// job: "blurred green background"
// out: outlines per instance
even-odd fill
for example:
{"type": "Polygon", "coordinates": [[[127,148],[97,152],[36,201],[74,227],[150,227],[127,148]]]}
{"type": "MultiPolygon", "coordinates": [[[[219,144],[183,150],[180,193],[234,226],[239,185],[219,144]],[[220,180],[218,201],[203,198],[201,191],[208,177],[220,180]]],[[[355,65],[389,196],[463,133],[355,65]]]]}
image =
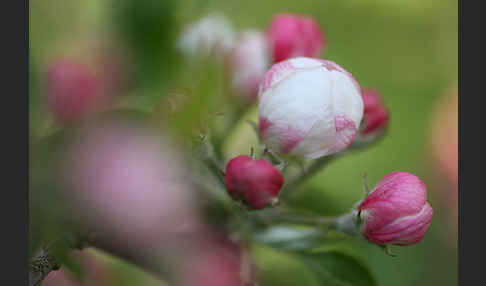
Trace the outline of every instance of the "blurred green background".
{"type": "MultiPolygon", "coordinates": [[[[80,1],[52,0],[30,0],[30,106],[31,134],[41,133],[49,120],[42,105],[44,69],[47,62],[62,50],[63,43],[80,38],[87,33],[93,34],[114,33],[133,44],[135,69],[133,88],[129,91],[136,104],[150,106],[160,98],[166,89],[189,81],[185,76],[186,62],[171,49],[175,36],[183,25],[215,11],[223,12],[238,29],[265,29],[274,14],[285,12],[307,14],[315,18],[324,30],[328,45],[322,57],[335,61],[351,72],[363,87],[373,87],[381,92],[391,115],[390,127],[386,138],[367,150],[346,155],[309,180],[303,188],[291,198],[294,205],[328,215],[346,212],[361,196],[361,174],[366,171],[371,186],[387,173],[398,170],[414,173],[426,183],[429,193],[429,201],[434,208],[435,216],[429,231],[421,243],[413,246],[392,249],[399,257],[389,257],[373,245],[355,240],[342,242],[337,247],[354,256],[370,268],[381,286],[430,285],[457,285],[457,247],[454,222],[448,214],[448,204],[442,200],[447,184],[439,177],[430,153],[431,123],[436,103],[456,85],[458,62],[458,30],[457,1],[445,0],[298,0],[265,1],[261,0],[233,1],[228,0],[136,1],[121,0],[117,1],[86,0],[80,1]]],[[[286,255],[264,248],[256,248],[255,253],[261,268],[265,285],[316,285],[312,277],[303,266],[286,255]]],[[[256,144],[256,138],[249,125],[241,122],[226,142],[225,154],[229,157],[248,152],[250,146],[256,144]]],[[[144,275],[134,270],[128,273],[126,263],[108,261],[125,276],[115,285],[136,285],[144,275]]],[[[256,120],[256,109],[246,115],[256,120]]]]}

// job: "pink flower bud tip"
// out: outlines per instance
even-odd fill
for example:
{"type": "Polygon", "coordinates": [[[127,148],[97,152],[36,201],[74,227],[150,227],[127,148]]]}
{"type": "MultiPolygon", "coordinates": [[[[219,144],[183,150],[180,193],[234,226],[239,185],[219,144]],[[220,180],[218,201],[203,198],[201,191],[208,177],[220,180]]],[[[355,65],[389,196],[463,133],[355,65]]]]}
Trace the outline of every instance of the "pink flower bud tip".
{"type": "Polygon", "coordinates": [[[431,222],[433,214],[432,208],[426,200],[426,186],[419,178],[412,174],[404,172],[394,172],[387,175],[381,180],[378,183],[373,190],[361,203],[358,208],[358,215],[361,222],[361,232],[368,240],[376,244],[381,245],[393,244],[402,246],[415,244],[421,240],[425,234],[431,222]]]}
{"type": "Polygon", "coordinates": [[[279,171],[270,163],[263,159],[255,160],[248,156],[238,156],[229,161],[226,167],[225,181],[227,190],[231,197],[237,200],[241,200],[249,206],[255,209],[261,209],[276,201],[279,192],[283,184],[283,177],[279,171]]]}
{"type": "Polygon", "coordinates": [[[318,57],[321,53],[326,43],[323,32],[318,25],[312,18],[303,15],[283,14],[278,14],[272,20],[268,29],[267,34],[268,39],[272,47],[273,61],[275,63],[291,58],[300,56],[305,57],[318,57]]]}
{"type": "Polygon", "coordinates": [[[93,109],[102,95],[99,88],[99,82],[91,72],[83,65],[69,60],[58,60],[50,66],[48,73],[48,84],[47,96],[48,104],[55,117],[59,120],[64,122],[79,119],[85,115],[93,109]]]}
{"type": "Polygon", "coordinates": [[[389,116],[387,108],[383,105],[380,94],[376,90],[370,89],[365,89],[362,91],[362,95],[364,106],[364,127],[361,131],[361,135],[368,136],[368,135],[377,134],[385,130],[388,124],[389,120],[389,116]]]}

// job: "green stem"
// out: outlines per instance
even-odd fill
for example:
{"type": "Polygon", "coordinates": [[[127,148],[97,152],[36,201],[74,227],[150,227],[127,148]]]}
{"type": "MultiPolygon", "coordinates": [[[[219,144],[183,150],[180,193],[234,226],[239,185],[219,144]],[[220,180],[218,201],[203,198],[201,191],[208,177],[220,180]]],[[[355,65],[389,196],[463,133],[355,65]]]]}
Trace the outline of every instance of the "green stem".
{"type": "Polygon", "coordinates": [[[297,177],[286,184],[285,184],[283,188],[280,192],[279,197],[282,199],[286,198],[290,194],[291,190],[296,188],[306,180],[310,178],[323,168],[340,156],[341,153],[328,156],[319,159],[312,162],[310,166],[308,166],[305,172],[303,172],[297,177]]]}
{"type": "Polygon", "coordinates": [[[320,225],[331,224],[338,217],[329,217],[309,215],[305,215],[293,213],[288,211],[284,210],[286,208],[282,205],[261,211],[256,212],[252,214],[256,220],[259,220],[264,223],[268,225],[278,223],[306,224],[307,225],[320,225]]]}
{"type": "Polygon", "coordinates": [[[328,229],[332,229],[341,233],[352,236],[359,236],[360,233],[354,221],[355,213],[352,211],[339,216],[330,216],[306,215],[298,214],[282,210],[279,206],[277,208],[265,210],[254,214],[253,220],[254,219],[267,226],[278,224],[292,224],[312,226],[318,228],[324,227],[328,229]]]}
{"type": "Polygon", "coordinates": [[[224,143],[228,136],[234,128],[241,120],[244,116],[246,114],[247,108],[239,105],[235,107],[234,111],[228,120],[228,122],[225,126],[223,130],[212,136],[212,144],[214,148],[214,152],[219,160],[224,160],[222,149],[224,143]]]}

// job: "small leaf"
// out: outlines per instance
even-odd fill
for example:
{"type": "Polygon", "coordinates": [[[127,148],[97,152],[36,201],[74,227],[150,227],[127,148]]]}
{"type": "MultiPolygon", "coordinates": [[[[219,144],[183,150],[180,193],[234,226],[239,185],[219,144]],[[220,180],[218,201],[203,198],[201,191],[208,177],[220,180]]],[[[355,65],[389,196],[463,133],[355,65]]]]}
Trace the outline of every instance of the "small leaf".
{"type": "Polygon", "coordinates": [[[376,282],[370,271],[354,258],[345,254],[335,251],[330,251],[326,252],[309,254],[303,254],[299,255],[302,260],[316,275],[319,285],[334,286],[371,286],[376,285],[376,282]]]}

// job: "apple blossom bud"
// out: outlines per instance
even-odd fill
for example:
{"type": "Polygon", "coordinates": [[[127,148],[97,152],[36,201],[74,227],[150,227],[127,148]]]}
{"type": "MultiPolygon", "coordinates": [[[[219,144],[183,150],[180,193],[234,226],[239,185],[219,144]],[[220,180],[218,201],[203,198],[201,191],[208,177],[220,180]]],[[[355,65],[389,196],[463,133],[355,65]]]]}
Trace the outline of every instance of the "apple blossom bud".
{"type": "Polygon", "coordinates": [[[433,211],[431,207],[427,201],[426,186],[419,178],[412,174],[405,172],[393,172],[381,179],[372,191],[358,206],[358,220],[361,232],[368,240],[376,244],[381,245],[393,244],[396,245],[410,245],[419,242],[425,234],[431,222],[433,211]]]}
{"type": "Polygon", "coordinates": [[[204,57],[213,54],[217,56],[222,53],[228,52],[234,45],[235,37],[232,25],[222,14],[212,14],[205,17],[185,28],[180,37],[177,44],[179,49],[185,54],[192,57],[199,56],[204,57]]]}
{"type": "Polygon", "coordinates": [[[241,95],[245,98],[247,102],[252,102],[257,99],[259,84],[268,68],[269,62],[268,45],[263,33],[253,30],[249,30],[242,34],[235,47],[229,54],[229,68],[231,75],[231,80],[232,90],[241,95]]]}
{"type": "Polygon", "coordinates": [[[163,237],[171,236],[186,232],[199,223],[198,206],[192,195],[191,186],[185,176],[187,174],[177,150],[169,144],[167,138],[161,138],[152,130],[125,119],[98,120],[91,125],[82,126],[74,135],[63,157],[61,174],[65,184],[64,192],[66,199],[72,206],[73,216],[79,219],[79,223],[82,227],[94,232],[101,240],[116,244],[120,247],[149,249],[153,251],[155,247],[160,247],[160,242],[163,237]]]}
{"type": "Polygon", "coordinates": [[[55,117],[60,121],[65,122],[79,119],[94,110],[100,103],[103,96],[100,87],[100,83],[96,77],[82,64],[66,59],[61,59],[52,63],[48,70],[47,87],[47,103],[55,117]]]}
{"type": "Polygon", "coordinates": [[[213,233],[206,237],[201,233],[199,239],[199,246],[189,252],[183,262],[182,267],[180,267],[181,283],[177,284],[183,286],[229,286],[254,285],[258,278],[258,272],[255,264],[247,248],[239,245],[229,239],[223,233],[213,233]]]}
{"type": "Polygon", "coordinates": [[[358,131],[363,114],[363,104],[359,85],[350,73],[332,61],[301,57],[284,61],[274,65],[266,74],[260,86],[259,95],[259,127],[260,135],[267,147],[279,153],[294,156],[301,156],[313,159],[339,152],[347,148],[353,141],[358,131]]]}
{"type": "Polygon", "coordinates": [[[458,128],[458,92],[457,85],[452,87],[434,104],[431,121],[429,127],[429,142],[430,166],[437,179],[437,187],[433,189],[440,199],[444,206],[445,211],[452,230],[447,229],[447,236],[451,238],[449,241],[453,243],[457,243],[458,219],[458,152],[459,133],[458,128]]]}
{"type": "Polygon", "coordinates": [[[231,197],[236,200],[241,200],[247,205],[255,209],[261,209],[276,201],[281,188],[283,184],[283,177],[279,171],[270,163],[263,159],[255,160],[248,156],[237,156],[228,162],[226,167],[225,180],[227,190],[231,197]]]}
{"type": "Polygon", "coordinates": [[[363,89],[362,94],[364,106],[364,116],[363,114],[364,124],[360,132],[359,136],[364,139],[377,136],[383,134],[388,125],[389,120],[389,116],[387,108],[383,105],[382,100],[380,94],[376,90],[370,89],[363,89]]]}
{"type": "Polygon", "coordinates": [[[321,53],[326,43],[323,33],[318,24],[311,18],[307,16],[288,14],[278,14],[273,19],[267,32],[268,39],[272,48],[273,62],[275,63],[295,57],[318,57],[321,53]]]}

